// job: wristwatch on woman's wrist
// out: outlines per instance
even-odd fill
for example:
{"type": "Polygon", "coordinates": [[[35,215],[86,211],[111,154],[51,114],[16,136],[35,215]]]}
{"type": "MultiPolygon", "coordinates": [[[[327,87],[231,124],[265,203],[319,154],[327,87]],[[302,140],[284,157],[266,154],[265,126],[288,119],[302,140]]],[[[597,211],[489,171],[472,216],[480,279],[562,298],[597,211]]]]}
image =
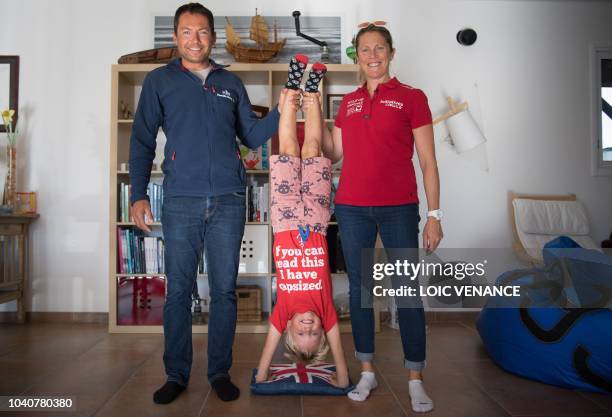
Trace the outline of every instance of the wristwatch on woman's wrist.
{"type": "Polygon", "coordinates": [[[430,217],[432,217],[439,221],[443,218],[443,213],[441,209],[438,209],[434,210],[428,211],[427,215],[428,219],[430,217]]]}

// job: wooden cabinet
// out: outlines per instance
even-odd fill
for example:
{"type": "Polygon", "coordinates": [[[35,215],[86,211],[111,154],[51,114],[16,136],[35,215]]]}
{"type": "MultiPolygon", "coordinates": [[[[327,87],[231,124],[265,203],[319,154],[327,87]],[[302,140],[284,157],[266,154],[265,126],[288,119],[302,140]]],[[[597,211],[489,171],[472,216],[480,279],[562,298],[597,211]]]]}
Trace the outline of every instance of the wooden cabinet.
{"type": "Polygon", "coordinates": [[[38,218],[38,214],[31,215],[0,215],[0,303],[17,300],[17,318],[20,323],[25,322],[25,305],[24,294],[28,276],[28,257],[29,224],[38,218]]]}

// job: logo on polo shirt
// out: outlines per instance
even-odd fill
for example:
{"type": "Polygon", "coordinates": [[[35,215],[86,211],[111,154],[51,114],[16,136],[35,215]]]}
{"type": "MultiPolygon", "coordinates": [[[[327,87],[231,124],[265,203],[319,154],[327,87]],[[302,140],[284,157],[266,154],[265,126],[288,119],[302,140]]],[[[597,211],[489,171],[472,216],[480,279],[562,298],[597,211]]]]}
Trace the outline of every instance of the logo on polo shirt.
{"type": "Polygon", "coordinates": [[[362,111],[363,107],[364,97],[356,99],[350,100],[349,100],[347,104],[346,117],[347,117],[355,113],[358,113],[362,111]]]}
{"type": "Polygon", "coordinates": [[[386,107],[390,107],[402,110],[404,103],[393,100],[381,100],[380,103],[386,107]]]}

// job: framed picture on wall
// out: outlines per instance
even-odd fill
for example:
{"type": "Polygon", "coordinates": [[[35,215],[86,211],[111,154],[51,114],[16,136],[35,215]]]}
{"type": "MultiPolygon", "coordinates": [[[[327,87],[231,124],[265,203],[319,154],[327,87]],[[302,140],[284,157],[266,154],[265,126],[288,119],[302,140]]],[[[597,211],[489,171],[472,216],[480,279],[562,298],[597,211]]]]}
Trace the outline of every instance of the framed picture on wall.
{"type": "MultiPolygon", "coordinates": [[[[0,112],[5,110],[12,109],[16,112],[13,117],[13,130],[16,124],[18,116],[18,85],[19,63],[19,56],[0,56],[0,112]]],[[[0,117],[0,132],[6,132],[6,127],[0,117]]]]}
{"type": "Polygon", "coordinates": [[[338,113],[341,102],[345,94],[327,94],[327,108],[326,119],[334,119],[338,113]]]}

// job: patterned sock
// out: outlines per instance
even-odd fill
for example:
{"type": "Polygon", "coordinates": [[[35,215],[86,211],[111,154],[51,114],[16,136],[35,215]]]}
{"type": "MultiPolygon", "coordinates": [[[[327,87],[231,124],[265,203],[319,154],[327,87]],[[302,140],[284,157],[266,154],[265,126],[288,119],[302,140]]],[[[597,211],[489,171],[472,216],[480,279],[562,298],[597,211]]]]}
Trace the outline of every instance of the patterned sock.
{"type": "Polygon", "coordinates": [[[434,408],[433,403],[431,399],[426,393],[423,387],[422,380],[409,380],[409,396],[410,394],[412,408],[414,412],[429,412],[434,408]]]}
{"type": "Polygon", "coordinates": [[[298,54],[292,57],[289,65],[288,80],[286,84],[286,88],[296,90],[300,88],[300,84],[306,67],[308,63],[308,57],[302,54],[298,54]]]}
{"type": "Polygon", "coordinates": [[[313,64],[313,65],[309,74],[308,80],[306,81],[305,92],[317,92],[320,82],[327,70],[326,66],[321,63],[317,62],[313,64]]]}

